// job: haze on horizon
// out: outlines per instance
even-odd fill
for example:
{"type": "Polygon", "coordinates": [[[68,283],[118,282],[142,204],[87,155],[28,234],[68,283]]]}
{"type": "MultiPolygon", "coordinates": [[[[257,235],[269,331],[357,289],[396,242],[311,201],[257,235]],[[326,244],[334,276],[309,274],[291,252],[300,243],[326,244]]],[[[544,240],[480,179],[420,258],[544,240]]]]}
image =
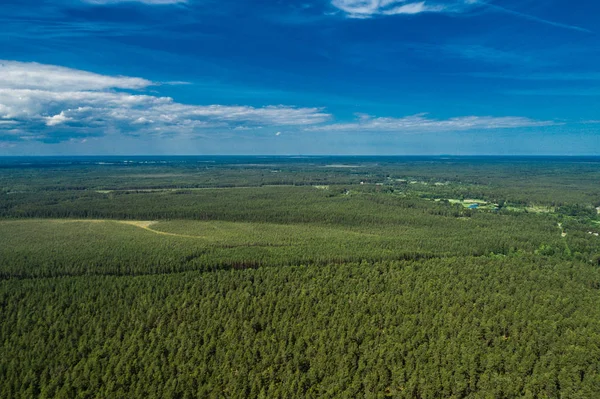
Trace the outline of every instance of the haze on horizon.
{"type": "Polygon", "coordinates": [[[0,40],[0,155],[147,155],[259,154],[470,155],[600,155],[600,50],[597,35],[599,5],[588,2],[574,6],[565,0],[540,2],[471,0],[308,0],[302,1],[130,0],[3,0],[0,40]]]}

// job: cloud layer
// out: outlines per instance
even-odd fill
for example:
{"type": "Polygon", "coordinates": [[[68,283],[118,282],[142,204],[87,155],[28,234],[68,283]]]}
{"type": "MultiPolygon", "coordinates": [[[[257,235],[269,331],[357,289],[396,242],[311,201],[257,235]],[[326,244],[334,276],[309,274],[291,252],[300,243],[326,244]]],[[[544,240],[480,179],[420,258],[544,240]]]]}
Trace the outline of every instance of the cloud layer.
{"type": "Polygon", "coordinates": [[[325,126],[308,127],[307,130],[316,131],[343,131],[347,132],[356,131],[363,131],[368,132],[379,131],[405,133],[416,133],[496,129],[535,127],[539,127],[557,125],[552,121],[539,121],[523,117],[514,117],[472,116],[458,117],[442,120],[428,118],[425,114],[419,114],[400,118],[378,117],[362,114],[358,114],[358,118],[357,122],[347,123],[330,124],[325,126]]]}
{"type": "Polygon", "coordinates": [[[425,12],[456,12],[461,11],[471,5],[476,4],[479,0],[430,0],[424,1],[402,0],[332,0],[332,5],[342,11],[348,16],[352,18],[368,18],[379,15],[419,14],[425,12]]]}
{"type": "Polygon", "coordinates": [[[155,84],[145,79],[119,76],[115,77],[102,75],[58,66],[0,60],[0,88],[9,89],[28,89],[56,91],[78,91],[116,89],[143,89],[155,84]]]}
{"type": "Polygon", "coordinates": [[[487,0],[425,0],[421,1],[417,0],[331,0],[332,5],[346,14],[349,18],[359,18],[363,19],[381,15],[390,15],[430,13],[438,13],[442,12],[451,13],[457,13],[467,11],[475,6],[484,6],[491,10],[512,15],[516,17],[560,28],[572,30],[587,33],[594,33],[590,30],[582,27],[571,25],[549,20],[506,8],[493,4],[487,0]]]}
{"type": "Polygon", "coordinates": [[[142,78],[103,75],[56,66],[8,61],[0,61],[0,141],[11,142],[26,140],[56,142],[91,136],[118,134],[134,136],[148,135],[167,136],[198,136],[228,132],[239,134],[243,132],[270,127],[274,131],[279,131],[278,127],[286,127],[292,131],[353,132],[359,131],[370,132],[426,133],[434,132],[539,127],[554,125],[553,121],[538,121],[523,117],[466,116],[441,120],[433,119],[421,114],[399,118],[375,117],[358,113],[358,120],[348,123],[331,123],[332,115],[317,107],[298,107],[279,105],[256,107],[245,105],[199,105],[178,103],[172,98],[145,93],[141,91],[159,84],[142,78]]]}
{"type": "Polygon", "coordinates": [[[331,116],[318,108],[301,108],[278,105],[265,106],[260,108],[242,105],[194,105],[178,103],[169,97],[162,97],[133,92],[156,84],[140,78],[106,76],[67,68],[40,64],[3,61],[0,66],[0,133],[6,139],[61,141],[76,136],[101,135],[113,132],[135,135],[146,134],[194,134],[200,129],[230,129],[241,127],[311,125],[327,121],[331,116]]]}

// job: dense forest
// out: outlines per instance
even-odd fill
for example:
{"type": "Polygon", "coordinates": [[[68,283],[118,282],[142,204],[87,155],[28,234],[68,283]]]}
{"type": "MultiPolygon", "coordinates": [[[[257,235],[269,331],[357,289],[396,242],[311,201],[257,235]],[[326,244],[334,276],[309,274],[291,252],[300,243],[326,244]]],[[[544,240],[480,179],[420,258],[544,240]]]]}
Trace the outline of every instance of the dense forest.
{"type": "Polygon", "coordinates": [[[600,221],[596,208],[600,203],[600,159],[556,158],[287,158],[283,157],[191,158],[60,158],[2,159],[0,170],[0,398],[194,398],[198,397],[305,398],[480,398],[592,398],[600,395],[600,221]]]}

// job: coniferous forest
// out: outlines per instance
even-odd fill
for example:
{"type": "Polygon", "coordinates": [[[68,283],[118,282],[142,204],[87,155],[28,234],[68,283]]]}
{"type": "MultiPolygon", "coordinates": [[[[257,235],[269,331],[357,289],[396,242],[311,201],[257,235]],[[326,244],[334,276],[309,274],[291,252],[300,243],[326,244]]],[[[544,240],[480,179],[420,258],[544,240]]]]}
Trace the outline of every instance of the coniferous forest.
{"type": "Polygon", "coordinates": [[[72,158],[2,158],[0,162],[0,398],[600,398],[600,228],[600,158],[405,157],[103,157],[72,158]]]}

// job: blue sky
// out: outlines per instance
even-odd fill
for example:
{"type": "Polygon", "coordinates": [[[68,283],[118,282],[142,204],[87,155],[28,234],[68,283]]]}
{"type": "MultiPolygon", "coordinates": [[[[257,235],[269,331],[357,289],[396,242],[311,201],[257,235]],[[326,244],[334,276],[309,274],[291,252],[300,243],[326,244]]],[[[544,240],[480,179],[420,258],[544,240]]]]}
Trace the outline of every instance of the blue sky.
{"type": "Polygon", "coordinates": [[[177,154],[418,154],[515,154],[600,155],[600,4],[589,2],[514,0],[286,0],[136,0],[0,0],[0,155],[177,154]]]}

